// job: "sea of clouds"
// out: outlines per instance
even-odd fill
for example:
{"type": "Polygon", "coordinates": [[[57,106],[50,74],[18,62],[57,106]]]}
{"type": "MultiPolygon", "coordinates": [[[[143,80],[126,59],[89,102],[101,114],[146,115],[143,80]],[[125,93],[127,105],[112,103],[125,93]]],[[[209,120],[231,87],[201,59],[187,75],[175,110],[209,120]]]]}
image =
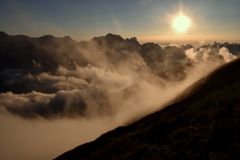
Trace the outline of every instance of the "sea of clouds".
{"type": "Polygon", "coordinates": [[[124,39],[120,36],[111,34],[94,38],[88,42],[77,42],[69,38],[56,38],[52,36],[45,36],[38,38],[30,38],[26,36],[10,36],[1,32],[0,37],[0,114],[1,130],[0,134],[1,140],[0,148],[4,148],[1,152],[0,159],[46,159],[53,158],[66,151],[76,146],[95,139],[103,133],[122,125],[131,123],[153,112],[161,109],[174,102],[182,93],[188,87],[217,68],[237,58],[240,54],[240,45],[229,43],[197,44],[184,44],[176,46],[172,45],[164,46],[160,44],[149,43],[141,44],[134,38],[124,39]]]}

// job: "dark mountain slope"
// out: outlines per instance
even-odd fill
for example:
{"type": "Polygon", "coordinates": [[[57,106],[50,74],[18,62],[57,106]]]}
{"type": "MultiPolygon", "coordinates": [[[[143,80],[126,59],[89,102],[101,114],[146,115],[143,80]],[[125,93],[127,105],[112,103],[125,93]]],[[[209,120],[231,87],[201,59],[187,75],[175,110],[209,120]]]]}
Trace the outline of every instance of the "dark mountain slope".
{"type": "Polygon", "coordinates": [[[222,67],[197,83],[193,88],[194,92],[187,98],[175,104],[168,107],[163,110],[150,115],[133,124],[126,127],[120,127],[103,135],[94,141],[80,146],[72,150],[67,152],[55,159],[56,160],[104,159],[179,159],[213,159],[217,160],[224,159],[240,159],[240,75],[240,59],[238,59],[222,67]]]}

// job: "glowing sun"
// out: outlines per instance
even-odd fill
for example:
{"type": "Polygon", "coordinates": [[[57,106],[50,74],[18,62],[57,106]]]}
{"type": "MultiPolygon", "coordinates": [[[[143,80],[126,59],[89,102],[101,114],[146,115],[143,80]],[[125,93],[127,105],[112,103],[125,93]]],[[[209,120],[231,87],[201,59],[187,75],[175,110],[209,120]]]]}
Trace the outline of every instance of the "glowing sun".
{"type": "Polygon", "coordinates": [[[173,19],[173,21],[172,25],[175,30],[180,33],[182,33],[186,32],[189,27],[190,27],[191,23],[190,19],[186,16],[182,14],[181,14],[177,16],[173,19]]]}

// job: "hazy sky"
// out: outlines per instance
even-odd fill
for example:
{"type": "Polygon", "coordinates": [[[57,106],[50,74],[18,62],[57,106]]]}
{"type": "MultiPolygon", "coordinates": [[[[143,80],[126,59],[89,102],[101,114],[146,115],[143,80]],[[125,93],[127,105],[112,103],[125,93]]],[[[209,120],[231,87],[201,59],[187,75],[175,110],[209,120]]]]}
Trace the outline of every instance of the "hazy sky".
{"type": "Polygon", "coordinates": [[[41,0],[37,1],[31,0],[0,0],[0,30],[12,35],[23,34],[34,37],[50,34],[59,37],[68,35],[77,40],[89,40],[95,36],[101,36],[110,33],[118,34],[126,38],[136,36],[139,41],[143,42],[147,41],[160,42],[187,41],[205,41],[209,40],[214,41],[231,41],[240,42],[240,0],[70,0],[41,0]],[[173,17],[181,11],[191,19],[191,27],[183,34],[177,34],[172,27],[173,17]]]}

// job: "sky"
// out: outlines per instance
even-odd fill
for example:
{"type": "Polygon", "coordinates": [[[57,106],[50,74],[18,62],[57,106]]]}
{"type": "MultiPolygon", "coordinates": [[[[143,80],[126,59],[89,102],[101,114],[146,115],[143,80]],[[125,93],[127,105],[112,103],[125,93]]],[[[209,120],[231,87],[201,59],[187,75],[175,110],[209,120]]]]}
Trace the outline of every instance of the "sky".
{"type": "Polygon", "coordinates": [[[50,34],[56,37],[70,36],[77,41],[90,40],[96,36],[103,36],[109,33],[118,34],[125,38],[136,37],[141,42],[189,42],[216,41],[240,42],[240,8],[240,0],[120,0],[56,0],[43,0],[39,1],[27,0],[0,0],[0,30],[12,35],[16,35],[23,34],[32,37],[37,37],[50,34]],[[172,26],[173,18],[181,12],[191,20],[191,25],[185,33],[178,33],[172,26]]]}

